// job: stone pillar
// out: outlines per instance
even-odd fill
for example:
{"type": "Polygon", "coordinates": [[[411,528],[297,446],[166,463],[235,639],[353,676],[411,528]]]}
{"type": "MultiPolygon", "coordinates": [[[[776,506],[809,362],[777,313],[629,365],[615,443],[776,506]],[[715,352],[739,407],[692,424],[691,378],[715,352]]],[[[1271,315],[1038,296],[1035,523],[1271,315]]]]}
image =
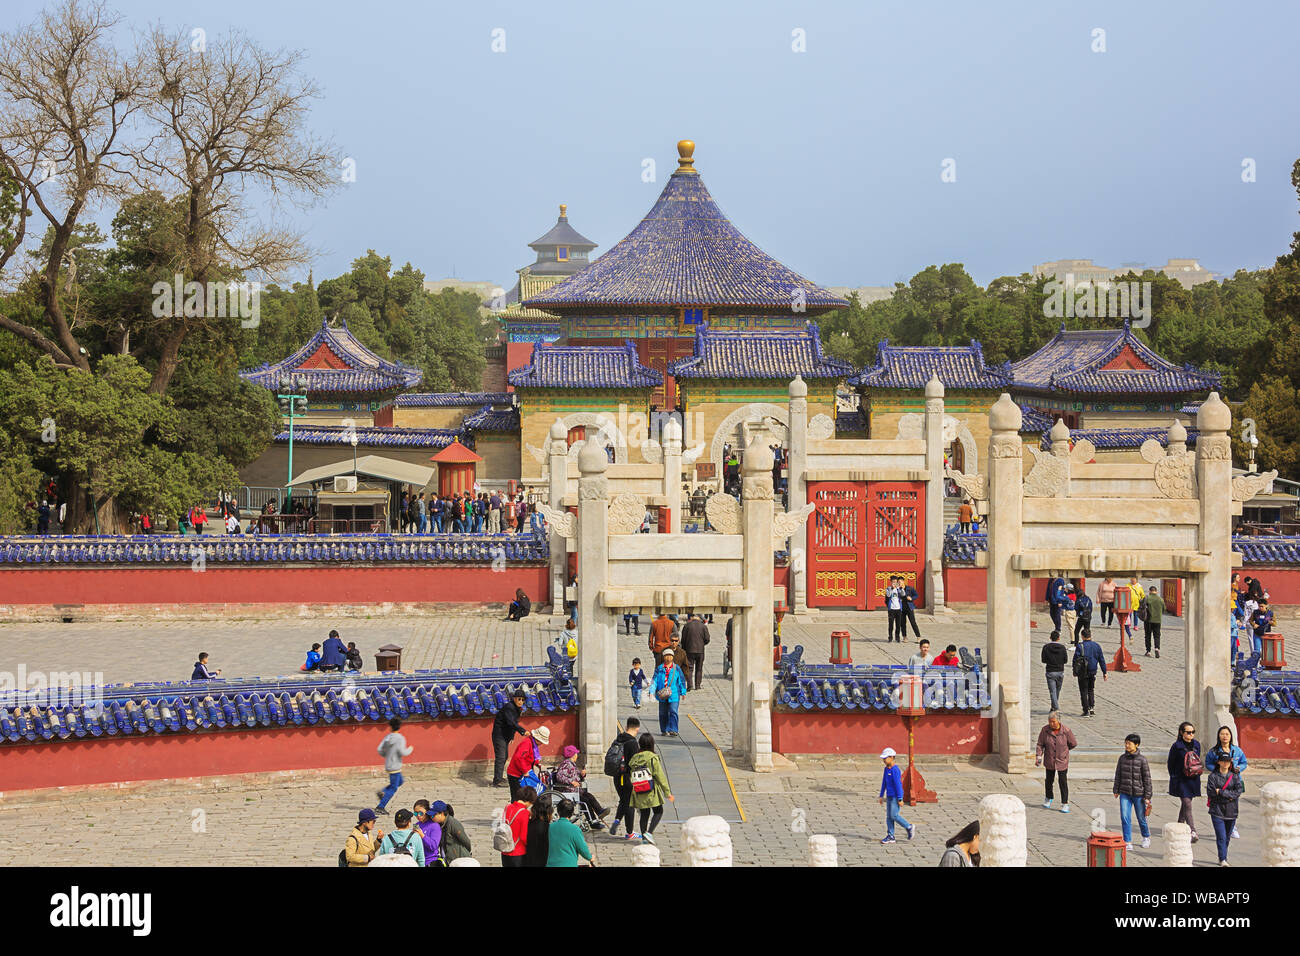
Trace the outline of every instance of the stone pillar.
{"type": "Polygon", "coordinates": [[[1228,604],[1227,589],[1222,586],[1232,575],[1231,548],[1232,459],[1228,433],[1232,414],[1216,392],[1212,392],[1197,412],[1196,476],[1200,499],[1199,552],[1209,558],[1209,570],[1188,588],[1187,647],[1185,706],[1186,719],[1207,735],[1223,724],[1236,729],[1230,710],[1231,664],[1223,650],[1228,604]]]}
{"type": "Polygon", "coordinates": [[[632,867],[660,867],[660,851],[658,846],[644,843],[633,847],[632,852],[632,867]]]}
{"type": "Polygon", "coordinates": [[[1165,866],[1172,867],[1193,867],[1193,855],[1191,839],[1191,829],[1189,824],[1172,822],[1164,824],[1162,828],[1163,850],[1163,861],[1165,866]]]}
{"type": "Polygon", "coordinates": [[[1025,805],[1017,796],[1006,794],[991,794],[981,799],[979,806],[981,867],[1025,867],[1027,863],[1027,835],[1025,805]]]}
{"type": "Polygon", "coordinates": [[[943,447],[943,425],[945,412],[944,387],[936,375],[932,375],[925,388],[925,410],[924,427],[926,468],[930,476],[926,488],[925,520],[926,524],[924,566],[928,573],[928,605],[933,614],[945,610],[945,600],[942,567],[945,470],[943,447]]]}
{"type": "Polygon", "coordinates": [[[579,651],[576,674],[580,695],[591,691],[601,698],[598,702],[582,700],[580,734],[589,754],[600,753],[617,732],[616,697],[612,690],[617,687],[617,644],[615,615],[600,604],[600,595],[606,584],[608,569],[608,520],[609,490],[606,476],[607,460],[604,450],[596,441],[585,442],[578,456],[579,478],[579,502],[577,534],[579,560],[578,577],[579,651]]]}
{"type": "Polygon", "coordinates": [[[452,861],[447,865],[450,867],[481,867],[481,863],[472,857],[462,857],[452,861]]]}
{"type": "MultiPolygon", "coordinates": [[[[568,471],[567,430],[561,420],[557,419],[550,429],[550,442],[548,468],[549,493],[548,504],[554,509],[563,509],[562,500],[566,492],[568,471]]],[[[561,617],[564,613],[564,597],[567,580],[567,552],[566,539],[552,529],[550,536],[550,580],[552,615],[561,617]]]]}
{"type": "Polygon", "coordinates": [[[1265,866],[1300,867],[1300,783],[1276,781],[1265,784],[1260,791],[1260,805],[1262,829],[1262,861],[1265,866]]]}
{"type": "Polygon", "coordinates": [[[722,816],[692,816],[682,826],[682,845],[688,867],[732,867],[732,845],[729,825],[722,816]]]}
{"type": "Polygon", "coordinates": [[[772,452],[757,435],[745,451],[742,467],[742,490],[743,578],[744,588],[753,595],[753,605],[740,614],[739,628],[733,628],[733,747],[747,754],[754,769],[771,769],[771,756],[753,753],[755,682],[770,685],[773,674],[773,519],[772,452]]]}
{"type": "Polygon", "coordinates": [[[837,839],[832,835],[826,835],[813,835],[809,837],[809,866],[814,867],[837,867],[837,839]]]}
{"type": "Polygon", "coordinates": [[[988,508],[987,637],[989,648],[989,692],[993,709],[993,748],[1006,772],[1021,773],[1028,771],[1030,747],[1029,588],[1028,578],[1012,567],[1012,557],[1022,549],[1022,473],[1023,447],[1019,434],[1023,414],[1007,393],[1003,393],[990,411],[991,433],[987,463],[988,508]]]}
{"type": "MultiPolygon", "coordinates": [[[[795,512],[807,503],[806,471],[807,467],[807,439],[808,416],[807,387],[801,376],[796,376],[788,388],[789,399],[788,414],[789,420],[788,479],[787,512],[795,512]]],[[[810,523],[800,526],[788,542],[790,557],[790,607],[794,614],[808,613],[806,561],[807,528],[810,523]]]]}
{"type": "Polygon", "coordinates": [[[682,521],[682,508],[681,479],[683,446],[682,429],[675,416],[669,416],[662,429],[661,434],[662,457],[664,469],[664,495],[667,500],[668,528],[671,533],[679,533],[683,532],[682,521]]]}
{"type": "Polygon", "coordinates": [[[771,684],[766,680],[754,680],[751,685],[752,691],[751,736],[749,748],[753,769],[760,771],[768,771],[773,770],[771,720],[771,684]]]}

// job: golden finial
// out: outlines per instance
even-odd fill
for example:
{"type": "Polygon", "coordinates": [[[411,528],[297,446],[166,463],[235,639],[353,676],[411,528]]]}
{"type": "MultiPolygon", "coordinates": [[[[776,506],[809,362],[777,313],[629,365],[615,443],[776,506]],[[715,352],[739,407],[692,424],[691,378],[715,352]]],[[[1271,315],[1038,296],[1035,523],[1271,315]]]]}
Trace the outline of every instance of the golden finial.
{"type": "Polygon", "coordinates": [[[679,156],[679,166],[677,171],[693,171],[693,154],[695,147],[694,141],[690,140],[681,140],[677,145],[679,156]]]}
{"type": "Polygon", "coordinates": [[[559,204],[560,214],[560,218],[565,218],[567,214],[567,204],[559,204]]]}

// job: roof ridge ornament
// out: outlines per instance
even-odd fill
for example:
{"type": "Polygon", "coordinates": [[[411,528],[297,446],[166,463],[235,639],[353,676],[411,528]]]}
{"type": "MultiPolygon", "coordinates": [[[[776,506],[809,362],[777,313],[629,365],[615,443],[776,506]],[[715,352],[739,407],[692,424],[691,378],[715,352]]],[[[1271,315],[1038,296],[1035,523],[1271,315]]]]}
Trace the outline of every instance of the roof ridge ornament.
{"type": "Polygon", "coordinates": [[[559,218],[563,221],[567,221],[567,204],[561,203],[559,206],[560,214],[559,218]]]}
{"type": "Polygon", "coordinates": [[[680,140],[677,145],[679,156],[679,166],[675,172],[695,173],[693,155],[695,148],[695,143],[691,140],[680,140]]]}

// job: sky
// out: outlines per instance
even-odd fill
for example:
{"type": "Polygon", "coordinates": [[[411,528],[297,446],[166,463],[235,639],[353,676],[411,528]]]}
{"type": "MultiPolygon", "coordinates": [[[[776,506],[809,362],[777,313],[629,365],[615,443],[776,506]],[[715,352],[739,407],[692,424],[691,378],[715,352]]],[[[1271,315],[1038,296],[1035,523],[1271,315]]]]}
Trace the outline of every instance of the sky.
{"type": "MultiPolygon", "coordinates": [[[[514,271],[534,259],[526,244],[547,232],[565,202],[572,225],[606,251],[632,229],[654,202],[676,163],[676,141],[693,138],[697,168],[725,215],[765,251],[822,285],[890,285],[934,264],[961,261],[980,284],[1059,258],[1090,258],[1105,266],[1192,256],[1216,274],[1270,266],[1300,226],[1290,168],[1300,155],[1299,59],[1300,4],[1246,2],[763,2],[406,2],[402,0],[108,0],[130,29],[157,22],[216,35],[237,26],[266,47],[302,50],[304,72],[322,88],[309,124],[355,162],[355,176],[312,209],[285,214],[316,249],[315,278],[337,276],[369,248],[427,274],[513,285],[514,271]],[[654,160],[655,181],[645,182],[646,159],[654,160]],[[1247,160],[1255,181],[1242,181],[1247,160]]],[[[37,0],[0,0],[0,30],[26,24],[45,6],[37,0]]]]}

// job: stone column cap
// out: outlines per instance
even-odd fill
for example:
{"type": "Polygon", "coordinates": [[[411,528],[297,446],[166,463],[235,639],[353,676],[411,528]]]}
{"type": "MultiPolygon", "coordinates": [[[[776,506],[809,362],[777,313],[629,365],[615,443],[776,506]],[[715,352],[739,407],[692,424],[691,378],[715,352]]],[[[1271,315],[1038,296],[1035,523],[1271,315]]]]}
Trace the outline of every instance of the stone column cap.
{"type": "Polygon", "coordinates": [[[933,374],[925,387],[925,398],[943,398],[945,394],[945,389],[937,374],[933,374]]]}
{"type": "Polygon", "coordinates": [[[1017,403],[1013,401],[1008,393],[1004,392],[990,409],[990,425],[993,432],[1011,432],[1018,433],[1022,425],[1023,417],[1021,410],[1017,403]]]}
{"type": "Polygon", "coordinates": [[[808,391],[807,386],[800,373],[790,382],[788,393],[790,398],[806,398],[808,391]]]}
{"type": "Polygon", "coordinates": [[[604,448],[592,439],[586,439],[578,455],[578,465],[581,475],[599,475],[607,472],[608,460],[604,448]]]}
{"type": "Polygon", "coordinates": [[[566,441],[568,432],[562,420],[557,418],[555,422],[550,427],[549,435],[553,442],[566,441]]]}

